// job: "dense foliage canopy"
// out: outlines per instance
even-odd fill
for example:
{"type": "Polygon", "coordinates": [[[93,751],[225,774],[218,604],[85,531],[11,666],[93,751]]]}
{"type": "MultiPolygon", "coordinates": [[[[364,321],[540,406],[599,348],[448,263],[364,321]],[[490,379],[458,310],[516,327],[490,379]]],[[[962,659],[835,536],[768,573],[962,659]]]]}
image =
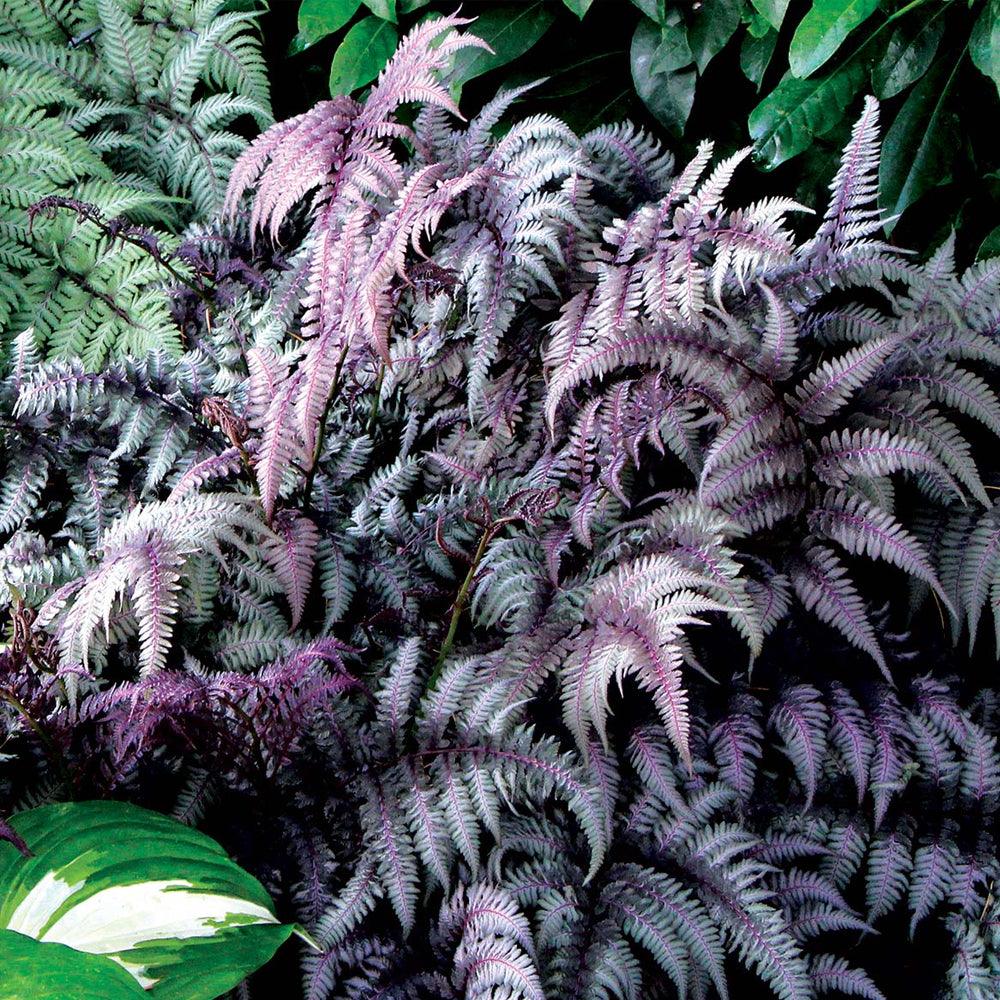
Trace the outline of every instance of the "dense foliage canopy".
{"type": "MultiPolygon", "coordinates": [[[[94,0],[45,4],[0,0],[0,129],[14,137],[0,158],[0,263],[5,273],[0,404],[0,604],[9,633],[0,651],[0,815],[41,802],[114,797],[165,811],[216,836],[323,949],[302,946],[302,997],[618,998],[848,995],[892,998],[906,979],[954,999],[995,997],[1000,979],[996,830],[1000,788],[1000,698],[992,652],[1000,646],[1000,512],[997,474],[1000,258],[969,262],[954,234],[915,254],[887,236],[881,107],[874,97],[843,98],[853,122],[822,205],[761,189],[751,147],[718,152],[705,140],[679,160],[650,129],[625,120],[578,131],[550,112],[525,113],[541,86],[524,82],[473,108],[457,84],[488,46],[463,16],[424,17],[404,35],[366,94],[343,91],[272,125],[264,56],[253,13],[203,0],[94,0]]],[[[295,948],[232,995],[288,993],[295,948]]],[[[815,4],[789,49],[799,85],[822,67],[796,38],[837,4],[815,4]]],[[[668,46],[678,9],[644,2],[668,46]]],[[[865,18],[857,14],[824,42],[829,59],[865,18]]],[[[390,24],[423,4],[376,4],[390,24]]]]}

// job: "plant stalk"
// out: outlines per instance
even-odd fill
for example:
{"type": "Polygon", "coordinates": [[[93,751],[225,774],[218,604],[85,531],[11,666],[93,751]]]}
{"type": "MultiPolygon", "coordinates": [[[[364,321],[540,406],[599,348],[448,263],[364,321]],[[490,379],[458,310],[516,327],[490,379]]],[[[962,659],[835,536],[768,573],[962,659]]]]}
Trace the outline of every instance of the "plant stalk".
{"type": "Polygon", "coordinates": [[[468,600],[474,578],[487,547],[494,533],[494,526],[488,525],[484,530],[466,575],[457,593],[449,623],[449,627],[428,681],[427,690],[431,691],[435,687],[447,658],[453,646],[460,619],[468,600]]]}

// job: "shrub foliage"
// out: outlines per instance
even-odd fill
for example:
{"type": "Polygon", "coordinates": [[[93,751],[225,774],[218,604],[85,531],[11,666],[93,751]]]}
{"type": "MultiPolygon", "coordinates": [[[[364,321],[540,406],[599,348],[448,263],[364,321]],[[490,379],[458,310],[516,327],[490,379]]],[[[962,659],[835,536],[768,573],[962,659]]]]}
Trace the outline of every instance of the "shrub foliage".
{"type": "MultiPolygon", "coordinates": [[[[710,142],[680,165],[651,137],[626,122],[580,136],[544,114],[497,128],[523,89],[504,92],[466,123],[446,87],[452,58],[481,44],[456,15],[426,22],[407,36],[363,102],[343,95],[266,130],[235,162],[221,219],[187,243],[199,280],[167,282],[186,345],[94,367],[77,357],[46,359],[47,338],[29,328],[18,335],[0,395],[0,562],[12,639],[0,656],[0,690],[15,760],[2,771],[10,793],[38,799],[102,791],[167,807],[188,821],[235,825],[252,807],[270,843],[256,870],[325,947],[303,959],[305,997],[632,997],[737,995],[750,974],[781,1000],[838,992],[880,999],[893,987],[856,957],[859,936],[944,934],[951,943],[937,975],[944,996],[994,996],[1000,967],[995,905],[999,697],[914,666],[902,623],[908,607],[941,615],[952,640],[973,643],[1000,590],[1000,521],[988,491],[1000,404],[991,386],[999,360],[1000,260],[959,270],[949,241],[923,263],[883,242],[878,208],[878,103],[866,101],[819,219],[787,197],[731,206],[728,186],[747,152],[715,160],[710,142]]],[[[173,267],[171,252],[158,245],[135,259],[173,267]]],[[[76,205],[98,228],[110,226],[98,209],[76,205]]],[[[115,226],[101,238],[122,253],[115,226]]]]}

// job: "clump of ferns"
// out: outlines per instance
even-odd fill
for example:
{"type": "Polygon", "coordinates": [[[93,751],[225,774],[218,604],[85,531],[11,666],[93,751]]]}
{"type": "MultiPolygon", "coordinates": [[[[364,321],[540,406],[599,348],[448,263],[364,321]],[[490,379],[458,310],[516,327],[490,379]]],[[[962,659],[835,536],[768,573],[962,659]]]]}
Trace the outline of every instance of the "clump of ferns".
{"type": "MultiPolygon", "coordinates": [[[[789,201],[772,198],[746,211],[724,211],[721,198],[740,157],[728,159],[703,181],[709,147],[674,178],[667,158],[630,129],[601,130],[581,142],[551,120],[530,120],[491,146],[487,128],[515,95],[504,95],[462,134],[429,113],[420,121],[444,162],[400,162],[387,140],[400,94],[417,85],[443,110],[453,110],[433,79],[437,64],[412,58],[414,46],[390,65],[369,106],[336,100],[267,133],[252,146],[233,177],[230,204],[256,179],[258,190],[251,222],[277,230],[298,197],[319,185],[322,210],[271,311],[263,346],[227,345],[235,366],[220,383],[235,387],[250,436],[191,471],[191,485],[251,467],[266,522],[277,521],[295,555],[281,569],[298,623],[317,544],[316,524],[334,525],[344,502],[326,462],[333,452],[326,425],[341,420],[338,448],[366,394],[369,411],[360,447],[370,447],[380,405],[402,434],[403,454],[375,474],[353,511],[352,545],[363,550],[377,534],[425,536],[436,500],[405,527],[394,495],[411,488],[420,474],[419,447],[457,491],[506,480],[500,491],[559,488],[567,509],[524,537],[489,546],[474,590],[495,593],[485,617],[492,624],[535,623],[551,596],[539,572],[518,570],[540,550],[552,590],[561,588],[560,561],[570,545],[592,550],[589,567],[549,609],[575,629],[581,608],[596,628],[577,628],[564,694],[568,722],[580,741],[604,715],[604,701],[581,695],[599,656],[628,655],[637,620],[657,610],[662,634],[641,639],[657,653],[645,678],[684,753],[686,717],[677,658],[692,660],[680,630],[703,613],[727,609],[754,652],[787,609],[792,593],[886,667],[873,626],[838,551],[884,559],[944,593],[924,549],[894,515],[893,473],[910,472],[932,492],[961,485],[978,498],[984,494],[966,439],[933,405],[939,400],[990,424],[998,404],[987,385],[949,358],[993,358],[982,332],[997,268],[983,264],[961,280],[953,275],[947,247],[921,269],[870,237],[878,224],[872,179],[877,161],[877,112],[869,103],[848,148],[827,214],[814,240],[798,246],[784,224],[789,201]],[[539,299],[561,260],[580,289],[563,308],[545,346],[546,384],[533,377],[531,353],[498,354],[514,317],[541,331],[522,303],[539,299]],[[651,495],[634,471],[645,442],[675,452],[697,478],[695,493],[651,495]],[[640,171],[663,196],[617,221],[591,204],[593,172],[626,180],[640,171]],[[889,310],[821,307],[827,290],[862,283],[887,294],[889,310]],[[531,583],[533,620],[503,605],[519,576],[531,583]],[[301,298],[303,341],[285,347],[273,337],[301,298]],[[861,343],[828,362],[815,350],[819,337],[861,343]],[[797,519],[787,559],[765,543],[797,519]],[[409,261],[433,232],[434,269],[409,261]],[[302,476],[308,511],[283,505],[302,476]],[[389,172],[375,189],[366,165],[375,156],[389,172]],[[597,379],[604,391],[583,402],[584,385],[597,379]],[[631,506],[640,515],[620,528],[613,523],[631,506]],[[945,305],[965,305],[957,326],[945,305]],[[419,427],[431,399],[440,408],[419,427]],[[553,441],[537,419],[543,405],[553,441]],[[467,316],[454,328],[458,300],[467,316]],[[495,172],[516,162],[524,173],[495,172]],[[315,121],[331,127],[312,139],[315,121]],[[239,385],[244,358],[250,377],[239,385]]],[[[426,568],[402,558],[400,574],[453,575],[439,553],[426,568]]]]}
{"type": "Polygon", "coordinates": [[[254,11],[233,11],[194,0],[143,3],[6,0],[0,25],[0,127],[18,140],[7,144],[0,170],[0,208],[6,239],[0,295],[0,329],[5,343],[31,324],[40,346],[49,357],[77,356],[95,370],[108,358],[159,348],[177,354],[182,348],[180,332],[172,319],[167,288],[173,275],[133,245],[109,239],[90,223],[65,213],[30,226],[24,209],[47,196],[66,196],[98,205],[106,217],[121,215],[153,229],[169,244],[186,225],[211,221],[235,158],[247,143],[242,133],[271,123],[268,83],[254,11]]]}
{"type": "MultiPolygon", "coordinates": [[[[723,629],[693,626],[725,617],[762,666],[795,597],[888,671],[887,638],[848,574],[848,559],[874,557],[906,572],[966,615],[983,604],[999,571],[991,519],[969,417],[995,431],[996,396],[974,369],[996,361],[989,332],[999,270],[987,262],[958,278],[946,247],[926,265],[914,264],[876,238],[876,106],[866,105],[815,239],[796,241],[784,218],[796,206],[781,198],[731,212],[721,202],[736,160],[708,172],[708,148],[678,173],[658,145],[627,124],[579,137],[544,115],[492,134],[515,94],[505,94],[460,128],[443,79],[450,53],[472,43],[448,18],[418,28],[363,103],[337,98],[264,134],[235,168],[228,208],[254,187],[250,224],[278,233],[301,201],[308,231],[268,296],[244,295],[178,360],[158,355],[91,374],[75,363],[42,365],[20,337],[3,404],[31,433],[5,459],[2,567],[41,614],[35,624],[56,637],[61,669],[90,670],[85,694],[121,745],[151,761],[160,736],[237,733],[266,782],[216,769],[235,787],[276,788],[301,865],[303,906],[330,951],[306,966],[307,992],[318,997],[358,983],[485,995],[502,986],[529,997],[590,983],[597,993],[719,992],[721,954],[741,956],[783,997],[803,998],[836,986],[879,997],[865,974],[811,948],[814,933],[859,930],[896,908],[968,920],[985,887],[964,831],[898,828],[897,805],[924,787],[952,789],[940,812],[993,815],[996,713],[934,708],[879,686],[786,677],[772,692],[747,692],[717,712],[690,681],[723,629]],[[975,521],[931,537],[942,497],[960,489],[975,521]],[[838,842],[862,858],[845,888],[825,860],[838,842]],[[88,485],[49,509],[49,468],[88,485]],[[410,151],[395,109],[412,95],[423,100],[410,151]],[[640,191],[640,203],[622,214],[602,203],[604,189],[640,191]],[[901,476],[915,481],[922,515],[911,519],[901,476]],[[286,700],[290,722],[269,722],[263,704],[286,700]],[[38,537],[45,518],[65,520],[65,537],[38,537]],[[356,652],[317,653],[333,635],[356,652]],[[839,816],[866,835],[849,840],[839,816]],[[502,934],[483,912],[502,913],[502,934]]],[[[196,816],[205,766],[196,766],[181,811],[196,816]]]]}
{"type": "MultiPolygon", "coordinates": [[[[211,326],[212,316],[230,308],[249,291],[264,293],[270,288],[262,273],[265,269],[280,272],[288,267],[280,250],[271,243],[254,243],[239,225],[207,224],[191,228],[182,239],[160,233],[123,215],[106,217],[98,206],[76,198],[62,195],[49,195],[27,206],[28,233],[39,218],[54,219],[61,212],[71,213],[79,224],[85,223],[104,238],[112,249],[118,246],[135,248],[163,273],[164,282],[170,286],[171,315],[181,335],[181,345],[211,348],[214,340],[203,335],[211,326]]],[[[137,322],[109,298],[108,304],[119,310],[125,322],[137,322]]]]}
{"type": "Polygon", "coordinates": [[[671,451],[695,472],[697,504],[729,521],[720,531],[738,551],[750,555],[748,584],[763,595],[773,625],[793,595],[887,669],[874,628],[841,554],[885,560],[924,582],[951,616],[981,593],[943,584],[929,552],[898,516],[914,505],[897,496],[896,474],[910,476],[923,497],[919,505],[943,506],[953,499],[977,506],[990,504],[967,433],[951,414],[1000,434],[1000,405],[990,384],[965,363],[992,368],[1000,359],[992,334],[1000,268],[988,260],[956,275],[951,239],[922,267],[880,241],[874,178],[878,160],[877,105],[870,101],[852,136],[833,187],[831,204],[814,238],[798,246],[784,223],[784,214],[799,207],[786,199],[767,199],[744,211],[726,212],[721,197],[744,152],[722,163],[698,186],[711,150],[706,146],[659,201],[643,205],[609,227],[590,267],[595,275],[564,308],[547,349],[548,391],[545,410],[551,427],[562,427],[564,401],[590,384],[589,402],[573,428],[581,455],[591,453],[581,478],[590,511],[577,507],[578,517],[594,516],[594,481],[602,487],[601,497],[628,500],[618,476],[643,439],[671,451]],[[654,386],[668,415],[641,406],[654,386]]]}

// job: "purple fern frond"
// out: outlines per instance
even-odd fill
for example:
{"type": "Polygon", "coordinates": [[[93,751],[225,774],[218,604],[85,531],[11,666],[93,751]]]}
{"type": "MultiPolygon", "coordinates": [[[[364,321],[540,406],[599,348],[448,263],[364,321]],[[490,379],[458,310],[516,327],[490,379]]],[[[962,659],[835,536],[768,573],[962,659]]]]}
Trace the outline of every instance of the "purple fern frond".
{"type": "Polygon", "coordinates": [[[287,599],[291,613],[291,628],[296,629],[301,621],[311,584],[320,534],[314,523],[306,516],[296,511],[284,509],[278,512],[272,519],[271,526],[275,537],[264,545],[264,553],[287,599]]]}

